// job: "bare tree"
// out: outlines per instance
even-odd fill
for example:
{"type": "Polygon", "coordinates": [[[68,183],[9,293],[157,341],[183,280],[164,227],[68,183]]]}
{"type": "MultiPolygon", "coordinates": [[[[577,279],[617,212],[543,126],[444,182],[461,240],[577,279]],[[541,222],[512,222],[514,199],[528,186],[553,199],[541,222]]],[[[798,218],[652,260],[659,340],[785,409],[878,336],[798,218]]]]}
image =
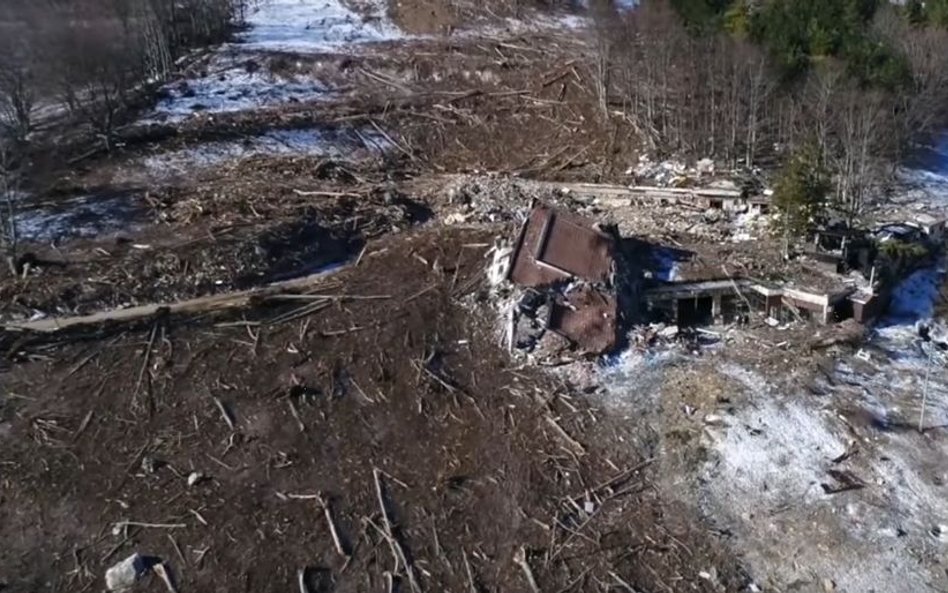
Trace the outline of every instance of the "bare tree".
{"type": "Polygon", "coordinates": [[[836,196],[838,206],[851,223],[865,213],[867,202],[874,190],[882,184],[886,170],[885,163],[892,161],[896,156],[897,144],[890,114],[892,110],[892,97],[886,93],[866,91],[851,84],[835,98],[839,109],[834,128],[835,146],[830,160],[836,175],[836,196]]]}
{"type": "Polygon", "coordinates": [[[19,142],[24,142],[31,130],[36,88],[34,77],[36,62],[33,48],[32,29],[28,20],[23,18],[25,10],[18,13],[13,10],[14,5],[6,5],[0,11],[0,125],[5,129],[8,136],[19,142]]]}
{"type": "Polygon", "coordinates": [[[72,114],[79,120],[89,124],[102,141],[107,151],[112,149],[115,128],[121,111],[127,106],[129,95],[143,83],[143,65],[141,40],[129,25],[124,15],[112,14],[109,19],[96,13],[94,5],[80,5],[73,14],[68,14],[57,26],[49,50],[52,54],[51,62],[54,66],[53,77],[61,98],[72,114]]]}
{"type": "Polygon", "coordinates": [[[770,70],[766,57],[757,48],[745,48],[747,58],[741,61],[746,65],[744,79],[747,97],[747,113],[745,143],[745,166],[749,168],[753,165],[757,152],[761,129],[767,116],[765,110],[776,84],[770,70]]]}
{"type": "Polygon", "coordinates": [[[17,277],[17,246],[18,239],[16,223],[18,192],[17,176],[13,163],[13,150],[14,144],[0,136],[0,249],[12,276],[17,277]]]}
{"type": "Polygon", "coordinates": [[[899,104],[895,114],[900,126],[900,140],[903,145],[909,144],[913,138],[922,137],[939,131],[948,121],[948,29],[930,26],[926,27],[913,26],[893,10],[887,8],[880,11],[874,23],[874,28],[879,35],[899,51],[910,67],[913,75],[911,91],[900,93],[898,97],[899,104]]]}

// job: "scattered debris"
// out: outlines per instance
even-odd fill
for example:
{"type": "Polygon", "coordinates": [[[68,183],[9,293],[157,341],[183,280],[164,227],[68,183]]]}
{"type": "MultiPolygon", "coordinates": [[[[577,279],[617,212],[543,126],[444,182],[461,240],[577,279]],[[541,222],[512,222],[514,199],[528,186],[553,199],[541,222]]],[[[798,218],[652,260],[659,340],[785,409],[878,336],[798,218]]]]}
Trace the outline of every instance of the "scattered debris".
{"type": "Polygon", "coordinates": [[[105,576],[106,586],[109,591],[124,591],[134,586],[138,580],[147,573],[148,567],[144,557],[137,553],[135,553],[130,556],[110,567],[106,572],[105,576]]]}

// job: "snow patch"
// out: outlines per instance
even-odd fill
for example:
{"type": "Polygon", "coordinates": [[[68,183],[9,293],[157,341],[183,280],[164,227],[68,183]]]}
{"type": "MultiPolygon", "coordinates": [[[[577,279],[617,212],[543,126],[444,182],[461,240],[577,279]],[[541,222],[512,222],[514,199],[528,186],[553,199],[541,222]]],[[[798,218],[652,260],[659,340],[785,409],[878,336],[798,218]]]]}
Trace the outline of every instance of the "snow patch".
{"type": "Polygon", "coordinates": [[[145,169],[152,175],[182,174],[195,169],[209,168],[229,162],[234,163],[247,158],[263,155],[276,156],[326,156],[336,158],[357,158],[361,155],[376,156],[391,150],[389,141],[373,130],[349,130],[299,129],[275,131],[241,141],[227,141],[211,142],[146,158],[143,162],[145,169]]]}
{"type": "Polygon", "coordinates": [[[400,30],[385,18],[382,3],[370,3],[369,7],[376,7],[367,19],[346,7],[340,0],[270,0],[260,5],[247,19],[250,29],[239,38],[244,48],[277,52],[317,53],[350,49],[355,45],[393,40],[405,37],[400,30]]]}
{"type": "Polygon", "coordinates": [[[25,241],[54,242],[69,238],[89,238],[112,232],[127,230],[137,222],[144,222],[146,209],[131,196],[126,194],[108,196],[94,195],[81,196],[55,204],[36,206],[25,205],[17,212],[15,221],[18,238],[25,241]]]}
{"type": "Polygon", "coordinates": [[[733,225],[734,230],[730,240],[733,242],[744,242],[753,240],[755,237],[760,235],[760,231],[767,227],[767,219],[756,210],[751,210],[739,214],[734,218],[733,225]]]}
{"type": "MultiPolygon", "coordinates": [[[[930,591],[939,569],[930,559],[944,553],[941,543],[929,535],[929,525],[944,523],[948,508],[939,477],[934,477],[919,451],[920,436],[914,432],[892,433],[859,440],[859,453],[848,460],[833,461],[849,448],[854,432],[838,415],[841,408],[861,399],[857,388],[850,393],[838,388],[827,401],[797,392],[785,397],[757,372],[726,364],[720,371],[742,385],[746,391],[743,404],[724,417],[724,426],[707,429],[712,456],[699,477],[701,504],[716,520],[735,532],[739,549],[757,579],[779,583],[834,581],[838,591],[930,591]],[[822,484],[836,485],[830,471],[848,471],[865,483],[865,489],[836,494],[825,493],[822,484]]],[[[892,408],[874,400],[873,407],[884,417],[892,408]]],[[[859,435],[878,429],[854,424],[859,435]]],[[[941,451],[932,467],[940,467],[945,455],[941,451]]]]}
{"type": "Polygon", "coordinates": [[[221,68],[202,76],[167,85],[163,90],[165,96],[141,123],[171,123],[181,121],[192,116],[207,113],[223,113],[257,109],[297,102],[308,102],[332,97],[332,90],[316,81],[280,76],[260,70],[267,67],[254,62],[252,67],[250,63],[221,68]]]}
{"type": "Polygon", "coordinates": [[[604,360],[600,368],[599,379],[603,389],[600,395],[604,402],[614,409],[623,410],[651,410],[658,404],[666,369],[684,358],[682,354],[673,349],[657,351],[644,351],[628,350],[604,360]]]}
{"type": "MultiPolygon", "coordinates": [[[[822,413],[815,414],[796,401],[786,401],[779,404],[770,396],[753,402],[728,419],[730,425],[725,434],[717,437],[713,445],[719,460],[708,473],[709,486],[719,499],[732,501],[730,511],[739,517],[774,510],[785,504],[813,503],[824,497],[818,483],[825,478],[824,467],[826,461],[845,451],[845,443],[838,434],[831,430],[822,413]]],[[[755,393],[750,399],[754,400],[763,394],[755,393]]]]}

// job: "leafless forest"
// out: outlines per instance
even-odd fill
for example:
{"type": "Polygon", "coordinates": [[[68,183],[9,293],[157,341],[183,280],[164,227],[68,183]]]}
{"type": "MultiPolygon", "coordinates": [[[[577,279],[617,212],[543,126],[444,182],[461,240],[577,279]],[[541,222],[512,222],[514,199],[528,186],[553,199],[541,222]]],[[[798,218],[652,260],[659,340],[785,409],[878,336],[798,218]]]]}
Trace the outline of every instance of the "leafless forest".
{"type": "Polygon", "coordinates": [[[948,108],[948,29],[912,27],[893,7],[880,7],[871,24],[873,38],[892,46],[906,64],[910,79],[894,88],[868,84],[853,77],[838,58],[822,57],[803,75],[788,80],[765,49],[735,34],[697,34],[689,29],[668,0],[643,2],[638,9],[618,20],[609,5],[599,7],[596,68],[600,108],[605,114],[628,121],[651,150],[716,158],[734,165],[775,165],[785,153],[805,143],[816,143],[825,163],[834,173],[836,201],[852,216],[861,213],[870,194],[879,187],[908,148],[943,126],[948,108]]]}
{"type": "Polygon", "coordinates": [[[8,141],[23,143],[34,129],[37,115],[64,104],[75,119],[91,126],[108,147],[118,115],[137,100],[139,90],[163,80],[173,71],[176,59],[191,49],[224,40],[235,24],[241,22],[246,2],[241,0],[83,0],[68,3],[26,0],[11,0],[0,7],[0,26],[4,29],[0,39],[0,118],[8,141]]]}

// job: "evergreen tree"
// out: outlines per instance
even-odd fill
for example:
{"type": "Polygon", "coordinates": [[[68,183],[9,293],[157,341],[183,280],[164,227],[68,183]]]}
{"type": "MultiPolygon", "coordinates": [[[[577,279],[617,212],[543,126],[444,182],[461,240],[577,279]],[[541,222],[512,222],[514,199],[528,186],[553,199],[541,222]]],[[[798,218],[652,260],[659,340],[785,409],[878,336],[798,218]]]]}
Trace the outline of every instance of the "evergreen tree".
{"type": "Polygon", "coordinates": [[[908,0],[905,6],[905,14],[908,21],[914,25],[921,25],[925,23],[926,19],[924,4],[922,0],[908,0]]]}
{"type": "Polygon", "coordinates": [[[926,0],[925,5],[925,9],[927,21],[931,24],[940,27],[948,28],[948,0],[926,0]]]}
{"type": "Polygon", "coordinates": [[[817,144],[807,143],[792,154],[781,170],[774,189],[774,202],[779,214],[780,227],[785,237],[798,236],[815,224],[819,224],[824,219],[827,205],[827,195],[831,189],[830,176],[822,164],[822,159],[817,144]]]}

